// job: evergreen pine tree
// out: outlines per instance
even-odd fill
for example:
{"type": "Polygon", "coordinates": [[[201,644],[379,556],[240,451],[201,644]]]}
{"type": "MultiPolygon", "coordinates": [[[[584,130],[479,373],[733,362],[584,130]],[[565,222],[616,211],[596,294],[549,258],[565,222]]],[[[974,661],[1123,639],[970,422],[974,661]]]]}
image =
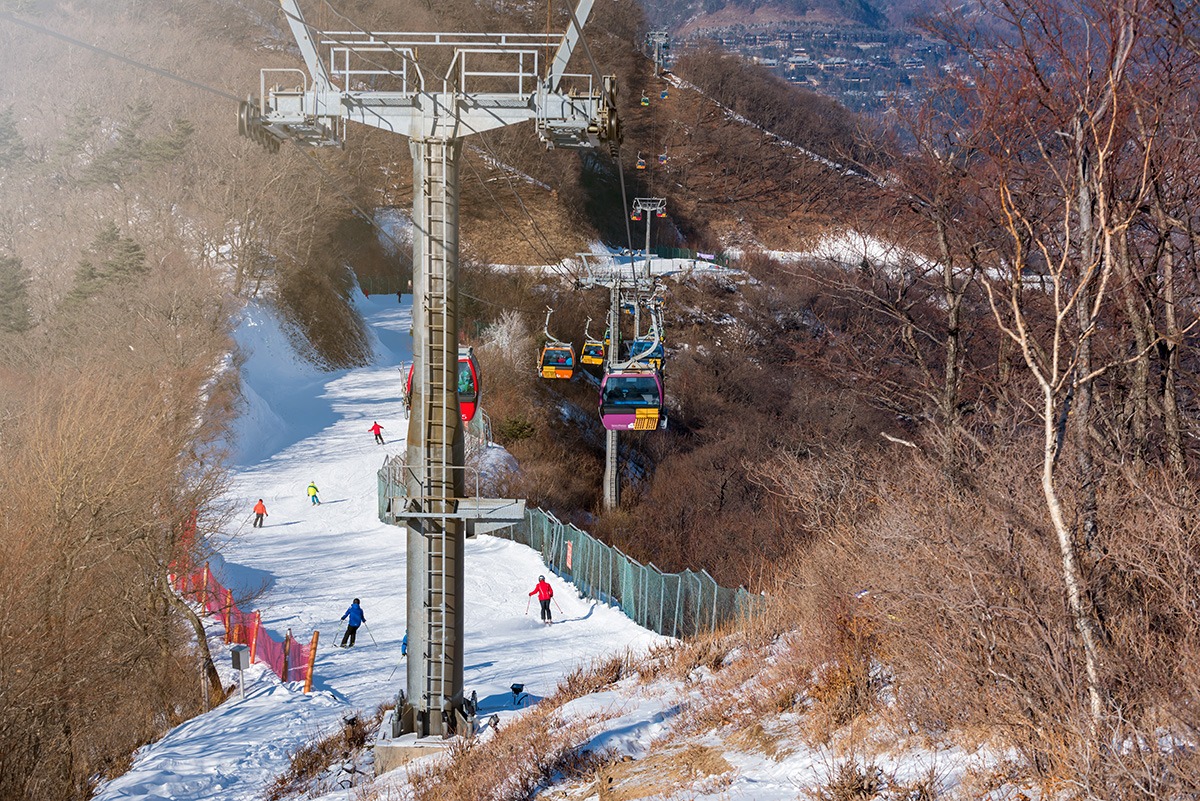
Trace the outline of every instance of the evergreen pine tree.
{"type": "Polygon", "coordinates": [[[16,120],[11,108],[0,111],[0,169],[15,163],[25,155],[25,144],[16,126],[16,120]]]}
{"type": "Polygon", "coordinates": [[[176,118],[172,123],[166,134],[146,141],[144,145],[144,155],[146,162],[152,165],[168,164],[177,160],[182,156],[195,131],[194,125],[186,119],[176,118]]]}
{"type": "Polygon", "coordinates": [[[23,332],[32,327],[33,322],[28,300],[28,287],[30,276],[20,259],[13,256],[0,256],[0,330],[11,332],[23,332]]]}
{"type": "Polygon", "coordinates": [[[99,117],[87,107],[78,107],[73,109],[68,120],[63,138],[54,144],[53,149],[55,156],[61,160],[68,173],[80,153],[90,150],[90,145],[100,121],[99,117]]]}
{"type": "Polygon", "coordinates": [[[146,272],[145,255],[143,248],[132,238],[122,236],[115,223],[108,221],[100,230],[76,270],[73,287],[67,298],[68,302],[80,302],[97,294],[108,285],[127,281],[146,272]]]}

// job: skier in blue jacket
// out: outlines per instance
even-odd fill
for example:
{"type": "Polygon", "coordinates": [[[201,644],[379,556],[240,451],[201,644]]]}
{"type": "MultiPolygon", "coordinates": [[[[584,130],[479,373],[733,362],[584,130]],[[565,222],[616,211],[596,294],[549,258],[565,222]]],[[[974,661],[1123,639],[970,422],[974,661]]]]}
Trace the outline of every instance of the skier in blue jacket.
{"type": "Polygon", "coordinates": [[[348,620],[348,625],[341,642],[341,647],[353,647],[355,640],[357,630],[365,621],[365,614],[360,605],[360,600],[356,597],[346,612],[342,615],[341,620],[348,620]]]}

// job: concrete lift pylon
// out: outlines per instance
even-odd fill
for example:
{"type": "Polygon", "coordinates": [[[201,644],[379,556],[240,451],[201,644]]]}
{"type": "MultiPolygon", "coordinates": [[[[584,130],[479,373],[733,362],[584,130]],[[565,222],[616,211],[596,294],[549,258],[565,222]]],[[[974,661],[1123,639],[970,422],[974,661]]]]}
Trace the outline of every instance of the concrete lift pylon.
{"type": "Polygon", "coordinates": [[[464,698],[463,673],[464,544],[466,520],[474,516],[465,503],[464,439],[456,392],[458,360],[459,164],[464,136],[532,120],[546,147],[589,148],[607,144],[614,153],[619,140],[615,77],[565,72],[595,0],[580,0],[563,35],[512,33],[400,33],[316,30],[305,22],[296,0],[279,0],[307,68],[261,70],[259,99],[244,101],[239,112],[239,130],[274,152],[285,139],[307,146],[343,145],[346,122],[357,122],[408,137],[414,165],[413,229],[414,265],[414,372],[405,474],[406,505],[394,515],[407,523],[409,660],[405,696],[393,719],[392,736],[409,734],[426,737],[468,732],[473,710],[464,698]],[[441,75],[426,76],[419,57],[433,53],[449,65],[441,75]]]}

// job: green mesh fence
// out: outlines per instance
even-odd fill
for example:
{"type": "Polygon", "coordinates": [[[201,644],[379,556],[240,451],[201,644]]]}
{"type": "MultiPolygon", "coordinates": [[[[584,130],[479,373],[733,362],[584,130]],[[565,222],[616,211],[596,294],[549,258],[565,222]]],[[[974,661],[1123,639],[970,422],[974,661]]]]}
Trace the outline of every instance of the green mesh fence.
{"type": "Polygon", "coordinates": [[[563,524],[552,515],[536,508],[528,508],[523,522],[494,534],[526,545],[539,552],[550,569],[563,578],[573,582],[583,595],[617,607],[638,624],[664,635],[682,637],[713,630],[756,614],[759,598],[742,589],[723,588],[705,571],[695,572],[665,573],[651,563],[646,566],[570,524],[563,524]]]}
{"type": "Polygon", "coordinates": [[[395,523],[395,511],[404,504],[402,499],[406,497],[406,489],[403,477],[404,459],[389,456],[385,458],[384,462],[377,474],[377,494],[378,516],[381,521],[387,523],[395,523]]]}
{"type": "MultiPolygon", "coordinates": [[[[682,638],[746,619],[756,614],[760,598],[742,588],[732,589],[719,586],[707,572],[686,570],[679,573],[665,573],[652,564],[645,565],[572,525],[562,523],[549,513],[530,507],[521,523],[498,531],[494,534],[521,543],[539,552],[545,562],[555,573],[574,584],[583,595],[618,608],[638,624],[663,635],[682,638]]],[[[394,524],[405,495],[403,459],[388,457],[378,472],[378,514],[381,521],[394,524]]]]}
{"type": "Polygon", "coordinates": [[[367,295],[395,295],[399,293],[412,294],[411,282],[405,277],[397,276],[376,276],[364,275],[358,276],[359,288],[367,295]]]}
{"type": "Polygon", "coordinates": [[[708,254],[702,254],[697,251],[684,248],[668,247],[655,247],[654,252],[659,258],[668,259],[685,259],[711,261],[725,268],[729,268],[729,259],[724,253],[708,254]]]}

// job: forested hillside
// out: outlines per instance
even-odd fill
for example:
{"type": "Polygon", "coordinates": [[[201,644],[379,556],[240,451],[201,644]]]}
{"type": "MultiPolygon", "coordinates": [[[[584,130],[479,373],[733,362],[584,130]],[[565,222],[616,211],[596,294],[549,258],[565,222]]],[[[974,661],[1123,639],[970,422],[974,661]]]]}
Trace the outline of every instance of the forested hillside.
{"type": "MultiPolygon", "coordinates": [[[[971,55],[969,70],[931,76],[929,102],[870,129],[839,107],[711,50],[688,54],[668,82],[638,53],[647,20],[633,0],[599,4],[586,33],[593,57],[620,80],[621,156],[543,150],[529,125],[467,140],[463,173],[463,330],[482,357],[492,429],[520,466],[489,489],[542,505],[661,569],[706,568],[723,583],[767,593],[767,610],[750,626],[682,646],[657,662],[616,667],[692,681],[696,670],[727,676],[726,708],[701,705],[677,736],[778,743],[919,735],[990,747],[1004,756],[977,796],[1006,787],[1071,798],[1194,798],[1200,583],[1196,483],[1196,143],[1193,130],[1200,44],[1192,20],[1170,4],[1026,1],[995,6],[984,31],[955,16],[933,26],[947,43],[971,55]],[[598,240],[617,248],[638,244],[625,202],[633,196],[665,197],[669,216],[654,221],[652,245],[740,253],[732,271],[671,281],[666,297],[668,430],[627,435],[624,508],[606,513],[598,503],[603,443],[592,385],[549,386],[532,369],[545,307],[576,342],[607,302],[547,273],[512,266],[554,264],[598,240]],[[813,255],[845,241],[870,243],[851,258],[813,255]]],[[[328,369],[367,363],[370,339],[348,299],[357,286],[405,290],[411,262],[380,244],[370,210],[411,203],[411,161],[401,139],[352,127],[345,150],[264,149],[236,136],[236,100],[258,91],[260,67],[295,67],[299,60],[273,0],[1,1],[0,27],[0,337],[0,798],[86,798],[98,777],[122,771],[132,750],[202,708],[202,681],[220,698],[194,618],[165,583],[173,562],[202,555],[208,533],[223,526],[224,432],[238,409],[229,325],[248,298],[275,307],[309,360],[328,369]],[[143,68],[49,36],[53,31],[141,62],[143,68]]],[[[491,30],[566,28],[565,8],[497,3],[304,3],[313,25],[370,29],[491,30]]],[[[879,785],[848,782],[843,798],[887,797],[879,785]]],[[[874,25],[874,7],[842,3],[835,12],[874,25]]],[[[872,765],[849,747],[846,776],[870,777],[872,765]]],[[[522,747],[518,729],[488,747],[522,747]]],[[[682,18],[698,9],[669,3],[661,11],[682,18]]]]}
{"type": "MultiPolygon", "coordinates": [[[[936,80],[930,103],[890,129],[897,145],[875,152],[853,198],[826,218],[889,243],[849,261],[742,259],[753,280],[703,280],[671,291],[668,380],[672,430],[636,440],[632,502],[619,513],[598,514],[592,527],[631,552],[671,570],[698,559],[728,582],[761,579],[781,615],[757,640],[733,634],[717,650],[750,648],[776,665],[776,637],[794,636],[788,659],[818,665],[792,702],[830,724],[820,737],[894,713],[922,732],[1002,743],[1020,756],[989,787],[1018,779],[1073,798],[1190,798],[1196,793],[1193,736],[1196,570],[1194,316],[1197,210],[1190,167],[1197,154],[1190,134],[1196,38],[1188,23],[1170,13],[1097,3],[1066,11],[1054,3],[1028,2],[1011,12],[996,8],[985,32],[960,19],[942,20],[939,35],[972,55],[978,69],[936,80]]],[[[578,467],[587,440],[570,449],[570,468],[543,477],[543,492],[566,514],[599,471],[578,467]]],[[[729,737],[747,736],[761,720],[729,720],[714,725],[729,737]]],[[[774,720],[774,741],[808,737],[784,716],[774,720]]],[[[871,776],[874,768],[849,750],[846,775],[871,776]]],[[[888,797],[864,778],[857,797],[888,797]]]]}
{"type": "MultiPolygon", "coordinates": [[[[319,365],[359,364],[370,357],[360,321],[345,301],[358,275],[403,286],[407,260],[384,249],[355,209],[409,204],[412,171],[402,142],[359,130],[344,151],[268,153],[236,135],[235,98],[257,91],[259,66],[293,66],[297,59],[274,2],[4,2],[0,22],[0,60],[9,79],[0,101],[0,275],[4,287],[0,438],[4,450],[0,630],[0,796],[39,798],[85,797],[98,775],[120,770],[132,749],[200,708],[204,657],[191,652],[195,622],[165,585],[170,565],[203,545],[205,528],[222,526],[222,430],[239,405],[231,389],[228,330],[231,316],[248,297],[274,305],[291,326],[297,346],[319,365]],[[131,64],[51,35],[73,38],[144,65],[131,64]],[[189,533],[196,512],[202,525],[198,540],[189,533]]],[[[601,236],[622,241],[625,215],[615,172],[603,159],[540,150],[531,131],[519,128],[468,148],[463,214],[464,250],[480,261],[535,264],[556,261],[601,236]],[[510,169],[530,174],[550,189],[527,183],[510,169]]],[[[754,164],[718,168],[707,160],[720,146],[700,138],[680,152],[698,199],[659,240],[673,245],[720,246],[710,221],[736,219],[743,204],[768,227],[777,217],[760,199],[706,198],[712,184],[746,185],[754,164]]],[[[545,16],[463,3],[437,6],[360,3],[339,19],[330,7],[306,5],[316,23],[385,28],[542,28],[545,16]]],[[[636,49],[642,22],[631,2],[606,4],[588,27],[592,52],[630,88],[652,80],[636,49]]],[[[697,133],[715,123],[725,142],[762,139],[693,98],[697,133]]],[[[664,119],[638,118],[636,89],[622,94],[630,139],[664,119]]],[[[566,26],[566,12],[555,11],[554,25],[566,26]]],[[[652,189],[631,181],[629,192],[652,189]]]]}

